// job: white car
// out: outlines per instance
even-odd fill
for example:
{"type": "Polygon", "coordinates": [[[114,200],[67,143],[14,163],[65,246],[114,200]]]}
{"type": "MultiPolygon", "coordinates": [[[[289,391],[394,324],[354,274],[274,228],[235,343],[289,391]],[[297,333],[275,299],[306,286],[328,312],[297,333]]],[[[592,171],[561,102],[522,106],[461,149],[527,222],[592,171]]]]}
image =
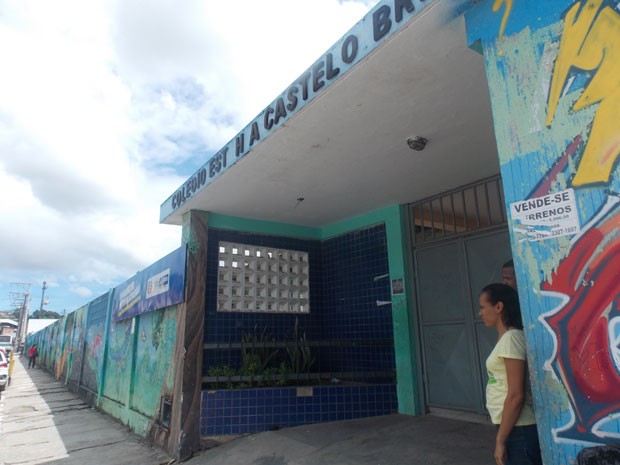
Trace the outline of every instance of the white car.
{"type": "Polygon", "coordinates": [[[0,391],[4,391],[8,384],[8,371],[9,373],[8,365],[8,361],[4,351],[0,351],[0,391]]]}

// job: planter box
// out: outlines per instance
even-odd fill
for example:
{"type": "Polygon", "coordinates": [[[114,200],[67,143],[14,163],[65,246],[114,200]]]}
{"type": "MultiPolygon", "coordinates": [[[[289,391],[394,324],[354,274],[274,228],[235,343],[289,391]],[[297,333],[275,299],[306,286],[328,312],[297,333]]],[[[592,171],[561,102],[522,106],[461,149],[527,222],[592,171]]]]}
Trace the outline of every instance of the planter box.
{"type": "Polygon", "coordinates": [[[232,435],[264,431],[307,424],[384,415],[396,413],[398,405],[395,384],[370,384],[366,385],[344,385],[247,389],[206,391],[202,391],[201,436],[232,435]]]}

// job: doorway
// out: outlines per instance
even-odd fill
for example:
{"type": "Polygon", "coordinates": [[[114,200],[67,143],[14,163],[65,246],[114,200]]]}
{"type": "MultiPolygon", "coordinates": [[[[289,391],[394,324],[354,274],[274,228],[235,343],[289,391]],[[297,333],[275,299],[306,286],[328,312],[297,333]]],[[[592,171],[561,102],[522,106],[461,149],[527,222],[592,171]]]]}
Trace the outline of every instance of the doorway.
{"type": "Polygon", "coordinates": [[[415,264],[417,272],[417,289],[425,398],[428,407],[469,411],[482,414],[486,412],[484,400],[484,388],[486,384],[485,360],[496,341],[495,329],[486,328],[478,316],[478,295],[481,288],[488,283],[501,281],[501,265],[511,257],[509,238],[506,230],[483,235],[458,239],[443,243],[415,249],[415,264]]]}
{"type": "Polygon", "coordinates": [[[478,315],[479,307],[478,297],[480,289],[491,282],[501,282],[501,266],[512,257],[504,206],[504,201],[500,176],[496,176],[411,204],[409,209],[414,268],[420,361],[425,408],[444,409],[486,414],[484,391],[487,379],[485,362],[496,341],[496,331],[485,327],[478,315]]]}

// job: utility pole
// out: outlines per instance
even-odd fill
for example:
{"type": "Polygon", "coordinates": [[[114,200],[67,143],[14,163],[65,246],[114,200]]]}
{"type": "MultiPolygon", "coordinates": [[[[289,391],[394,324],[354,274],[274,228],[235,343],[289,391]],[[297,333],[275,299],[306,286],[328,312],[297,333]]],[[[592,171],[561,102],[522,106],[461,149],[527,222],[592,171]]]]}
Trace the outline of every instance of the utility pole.
{"type": "Polygon", "coordinates": [[[44,303],[45,292],[47,288],[46,281],[43,282],[41,301],[40,306],[40,311],[39,318],[42,318],[43,313],[43,309],[44,303]]]}
{"type": "Polygon", "coordinates": [[[31,284],[27,283],[11,283],[11,287],[15,290],[9,293],[12,300],[11,304],[13,309],[19,309],[18,331],[16,345],[18,349],[23,342],[25,344],[27,331],[28,319],[28,314],[30,298],[30,290],[31,284]]]}

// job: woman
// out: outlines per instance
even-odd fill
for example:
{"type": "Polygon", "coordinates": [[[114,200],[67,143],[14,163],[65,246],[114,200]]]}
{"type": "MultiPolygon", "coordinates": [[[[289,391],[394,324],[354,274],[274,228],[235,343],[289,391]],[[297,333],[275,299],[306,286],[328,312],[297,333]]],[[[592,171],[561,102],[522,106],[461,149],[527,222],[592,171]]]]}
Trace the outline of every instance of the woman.
{"type": "Polygon", "coordinates": [[[494,456],[498,465],[542,465],[528,376],[524,335],[517,292],[508,285],[496,283],[485,286],[479,296],[480,308],[479,315],[487,327],[494,327],[498,333],[498,341],[486,362],[488,381],[486,390],[487,406],[492,422],[497,425],[497,432],[494,456]]]}

